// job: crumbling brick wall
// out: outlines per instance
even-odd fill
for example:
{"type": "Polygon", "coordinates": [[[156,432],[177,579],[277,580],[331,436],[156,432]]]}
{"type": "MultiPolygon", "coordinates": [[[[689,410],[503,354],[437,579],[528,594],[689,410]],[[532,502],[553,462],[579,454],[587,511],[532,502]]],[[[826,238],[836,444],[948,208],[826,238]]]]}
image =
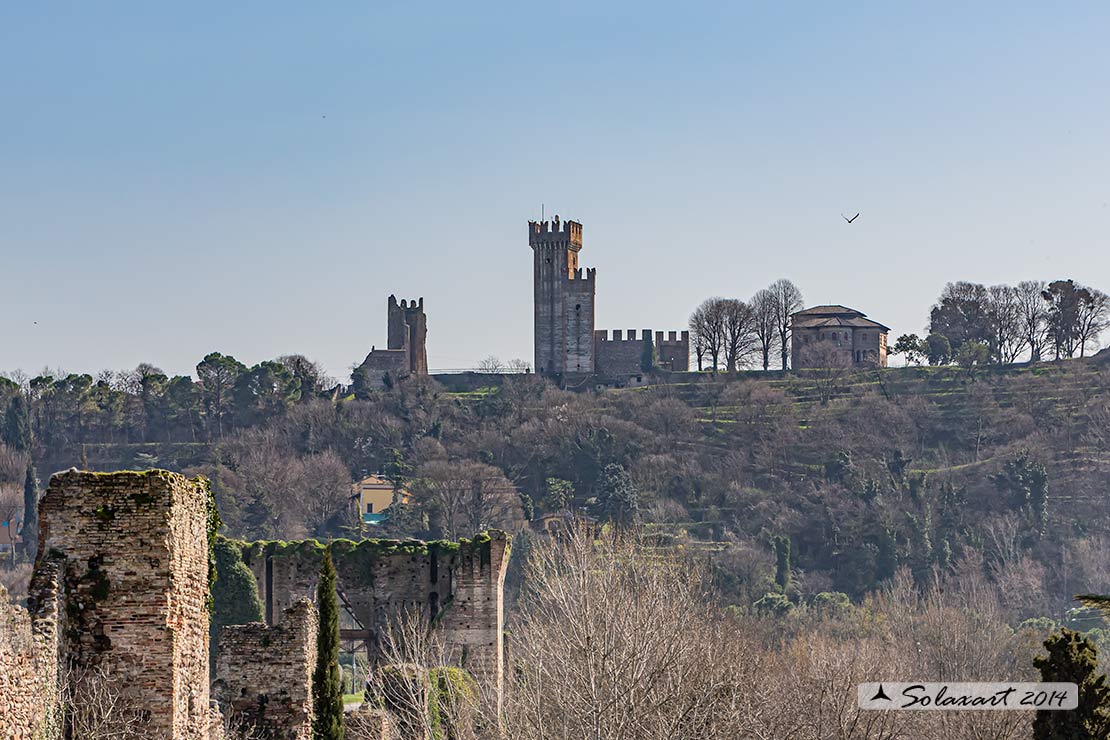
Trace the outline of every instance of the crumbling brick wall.
{"type": "Polygon", "coordinates": [[[49,639],[42,639],[33,631],[30,614],[20,606],[10,604],[8,592],[0,584],[0,736],[8,740],[39,740],[45,736],[51,712],[56,709],[58,654],[49,639]]]}
{"type": "Polygon", "coordinates": [[[302,598],[283,612],[281,622],[271,627],[262,623],[228,626],[222,629],[213,691],[225,714],[247,727],[253,727],[260,740],[312,740],[312,675],[316,661],[317,613],[311,601],[302,598]]]}
{"type": "MultiPolygon", "coordinates": [[[[419,609],[431,620],[459,665],[473,675],[482,690],[499,701],[503,675],[504,580],[511,540],[505,532],[495,531],[457,542],[425,542],[417,540],[365,540],[361,542],[339,541],[332,546],[339,592],[357,620],[369,631],[375,643],[391,623],[407,610],[419,609]]],[[[254,573],[269,622],[279,613],[297,600],[314,596],[324,546],[310,540],[296,543],[243,543],[243,560],[254,573]]]]}
{"type": "Polygon", "coordinates": [[[30,591],[36,626],[45,637],[53,629],[66,663],[78,669],[101,667],[111,671],[130,700],[147,711],[150,740],[207,740],[209,709],[208,672],[208,492],[204,482],[164,471],[102,473],[71,471],[54,475],[40,503],[40,541],[36,572],[30,591]],[[60,569],[60,587],[51,593],[50,580],[37,577],[53,563],[60,569]],[[65,614],[65,625],[58,630],[57,616],[65,614]],[[60,604],[51,623],[51,603],[60,604]]]}

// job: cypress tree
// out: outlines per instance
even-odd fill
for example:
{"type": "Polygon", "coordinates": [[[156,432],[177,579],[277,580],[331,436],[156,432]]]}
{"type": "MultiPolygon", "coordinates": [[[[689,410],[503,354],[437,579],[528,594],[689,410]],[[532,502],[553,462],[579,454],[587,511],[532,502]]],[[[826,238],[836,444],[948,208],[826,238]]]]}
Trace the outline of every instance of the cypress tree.
{"type": "Polygon", "coordinates": [[[645,373],[651,373],[655,366],[655,351],[650,331],[644,331],[643,341],[640,361],[641,371],[645,373]]]}
{"type": "Polygon", "coordinates": [[[1110,688],[1105,675],[1097,674],[1097,650],[1091,640],[1081,633],[1064,628],[1060,633],[1051,636],[1043,643],[1049,655],[1034,657],[1034,665],[1040,670],[1043,682],[1075,682],[1078,686],[1078,707],[1070,711],[1038,711],[1033,724],[1034,740],[1077,740],[1081,739],[1102,740],[1110,736],[1110,688]]]}
{"type": "Polygon", "coordinates": [[[338,602],[336,587],[336,573],[329,544],[324,553],[317,588],[316,601],[319,614],[319,624],[317,640],[317,660],[313,676],[313,693],[314,713],[313,740],[344,740],[343,717],[343,700],[339,669],[339,635],[338,602]]]}
{"type": "Polygon", "coordinates": [[[38,481],[33,462],[28,462],[26,470],[24,492],[24,516],[22,534],[24,552],[29,560],[33,560],[37,552],[38,529],[37,524],[38,481]]]}
{"type": "Polygon", "coordinates": [[[790,584],[790,542],[788,538],[779,536],[775,538],[773,542],[776,558],[776,567],[775,582],[784,593],[790,584]]]}

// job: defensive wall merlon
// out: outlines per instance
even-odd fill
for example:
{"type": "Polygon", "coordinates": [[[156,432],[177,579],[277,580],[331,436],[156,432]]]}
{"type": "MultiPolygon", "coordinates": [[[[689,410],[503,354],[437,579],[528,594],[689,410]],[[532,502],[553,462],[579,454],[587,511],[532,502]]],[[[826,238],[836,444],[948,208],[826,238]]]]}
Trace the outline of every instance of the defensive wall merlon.
{"type": "Polygon", "coordinates": [[[641,343],[645,340],[651,338],[656,345],[673,344],[679,344],[689,341],[689,331],[655,331],[653,336],[652,330],[647,329],[641,330],[637,339],[637,329],[622,330],[618,329],[612,330],[612,336],[610,340],[610,330],[601,329],[593,331],[595,340],[601,342],[619,342],[624,341],[641,343]]]}

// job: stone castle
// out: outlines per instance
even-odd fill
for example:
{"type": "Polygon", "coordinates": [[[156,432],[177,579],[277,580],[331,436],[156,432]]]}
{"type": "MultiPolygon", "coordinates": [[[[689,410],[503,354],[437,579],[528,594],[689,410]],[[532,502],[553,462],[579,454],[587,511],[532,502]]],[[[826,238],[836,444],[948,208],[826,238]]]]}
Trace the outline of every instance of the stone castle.
{"type": "Polygon", "coordinates": [[[687,371],[689,364],[689,331],[652,332],[646,328],[637,336],[636,330],[613,330],[611,339],[608,330],[595,330],[596,268],[580,268],[578,255],[582,248],[582,224],[575,221],[562,222],[556,215],[552,221],[529,221],[529,244],[533,251],[535,368],[536,372],[562,379],[594,375],[620,383],[643,373],[645,369],[645,347],[651,345],[651,366],[672,371],[687,371]]]}
{"type": "MultiPolygon", "coordinates": [[[[210,552],[214,536],[214,510],[206,481],[164,471],[95,473],[73,470],[53,476],[40,504],[40,542],[26,610],[10,604],[0,588],[0,619],[12,644],[0,644],[0,736],[14,740],[71,740],[73,732],[51,724],[68,676],[87,668],[112,677],[123,704],[134,707],[150,740],[210,740],[223,712],[248,720],[264,738],[311,739],[312,677],[316,647],[316,611],[312,601],[323,548],[317,543],[241,543],[239,547],[257,581],[267,622],[225,627],[220,636],[212,694],[218,701],[218,712],[210,704],[209,610],[210,552]]],[[[473,675],[484,697],[499,704],[503,669],[503,586],[509,551],[508,535],[497,532],[456,543],[373,540],[335,543],[332,550],[340,580],[336,591],[372,647],[393,618],[405,610],[421,610],[450,650],[454,662],[473,675]]]]}
{"type": "Polygon", "coordinates": [[[384,386],[387,376],[394,379],[412,374],[428,375],[428,366],[426,346],[427,324],[423,298],[397,301],[395,295],[390,295],[387,304],[387,349],[373,348],[355,372],[363,372],[372,386],[384,386]]]}

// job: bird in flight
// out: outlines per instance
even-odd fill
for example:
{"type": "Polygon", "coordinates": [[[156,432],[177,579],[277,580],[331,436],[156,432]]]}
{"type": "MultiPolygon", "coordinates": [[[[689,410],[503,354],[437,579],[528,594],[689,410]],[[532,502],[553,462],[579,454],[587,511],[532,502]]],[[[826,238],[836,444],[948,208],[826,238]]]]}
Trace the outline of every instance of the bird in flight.
{"type": "Polygon", "coordinates": [[[858,211],[853,217],[849,218],[846,216],[842,214],[842,218],[848,223],[851,224],[860,214],[858,211]]]}

